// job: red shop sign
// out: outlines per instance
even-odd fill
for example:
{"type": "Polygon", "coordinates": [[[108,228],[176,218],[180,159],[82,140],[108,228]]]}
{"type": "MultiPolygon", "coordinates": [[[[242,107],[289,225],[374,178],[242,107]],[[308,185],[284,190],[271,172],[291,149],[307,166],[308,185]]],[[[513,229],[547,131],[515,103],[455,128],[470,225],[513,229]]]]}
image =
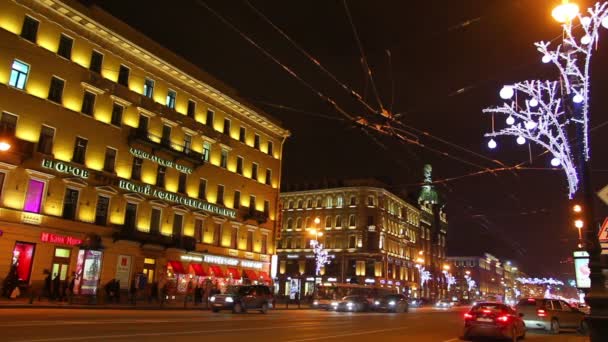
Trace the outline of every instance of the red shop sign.
{"type": "Polygon", "coordinates": [[[50,233],[42,232],[41,235],[41,241],[44,242],[52,243],[57,244],[63,244],[72,246],[79,245],[83,242],[83,240],[76,238],[68,236],[54,234],[50,233]]]}

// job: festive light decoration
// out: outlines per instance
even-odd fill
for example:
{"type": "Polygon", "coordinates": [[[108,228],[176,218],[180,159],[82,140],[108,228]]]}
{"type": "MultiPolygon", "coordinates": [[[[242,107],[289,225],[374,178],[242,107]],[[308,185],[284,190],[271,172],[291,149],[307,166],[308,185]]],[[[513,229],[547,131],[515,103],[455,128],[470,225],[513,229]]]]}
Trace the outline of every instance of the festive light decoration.
{"type": "Polygon", "coordinates": [[[491,149],[495,149],[497,146],[497,144],[495,140],[494,139],[490,139],[488,142],[488,147],[491,149]]]}
{"type": "Polygon", "coordinates": [[[560,73],[560,81],[525,81],[503,87],[500,92],[501,98],[507,101],[501,106],[483,109],[483,113],[500,114],[516,119],[514,123],[503,129],[486,134],[487,137],[516,136],[518,144],[522,144],[529,140],[543,147],[557,159],[565,172],[569,187],[569,195],[571,199],[578,189],[579,183],[578,172],[568,134],[571,126],[580,125],[584,134],[582,142],[584,153],[581,157],[588,161],[590,156],[589,145],[589,95],[590,79],[589,70],[592,53],[596,48],[599,38],[599,30],[601,26],[608,28],[608,2],[594,4],[587,12],[588,16],[582,16],[572,4],[563,4],[553,12],[553,16],[563,24],[563,43],[551,48],[551,42],[540,41],[534,45],[542,55],[542,63],[553,63],[560,73]],[[564,95],[570,98],[580,112],[580,117],[569,117],[566,111],[567,104],[562,101],[564,95]],[[573,24],[576,18],[580,21],[580,25],[573,24]],[[529,122],[535,122],[534,128],[529,122]],[[576,34],[572,30],[576,28],[576,34]]]}
{"type": "Polygon", "coordinates": [[[562,161],[558,158],[552,158],[551,163],[552,166],[556,167],[560,166],[561,162],[562,161]]]}
{"type": "Polygon", "coordinates": [[[415,266],[419,269],[420,277],[420,285],[422,286],[432,278],[430,271],[426,270],[424,266],[418,265],[415,266]]]}
{"type": "Polygon", "coordinates": [[[562,281],[551,278],[524,278],[520,277],[520,278],[515,279],[522,284],[537,285],[565,285],[562,281]]]}
{"type": "Polygon", "coordinates": [[[324,248],[323,244],[318,243],[318,241],[313,239],[310,243],[313,248],[313,252],[315,256],[316,268],[316,275],[319,275],[322,268],[326,265],[330,263],[330,257],[327,250],[325,249],[324,248]]]}
{"type": "Polygon", "coordinates": [[[506,123],[509,125],[513,125],[515,122],[515,118],[514,120],[513,116],[509,116],[506,120],[506,123]]]}
{"type": "Polygon", "coordinates": [[[447,290],[450,291],[451,286],[455,284],[456,284],[456,279],[450,272],[444,271],[443,272],[445,276],[447,286],[447,290]]]}
{"type": "Polygon", "coordinates": [[[468,287],[468,291],[472,291],[476,286],[476,284],[475,280],[472,279],[469,275],[465,275],[465,279],[468,287]]]}

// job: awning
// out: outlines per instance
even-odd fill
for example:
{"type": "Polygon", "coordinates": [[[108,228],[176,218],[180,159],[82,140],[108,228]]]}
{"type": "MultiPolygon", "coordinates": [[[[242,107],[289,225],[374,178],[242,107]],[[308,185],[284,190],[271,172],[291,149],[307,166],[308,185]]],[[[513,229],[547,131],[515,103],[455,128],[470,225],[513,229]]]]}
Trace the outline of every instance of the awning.
{"type": "Polygon", "coordinates": [[[224,277],[224,275],[220,267],[216,265],[210,265],[209,268],[212,274],[216,277],[224,277]]]}
{"type": "Polygon", "coordinates": [[[196,264],[192,263],[194,264],[190,264],[190,266],[194,272],[196,276],[206,276],[208,275],[201,264],[196,264]]]}
{"type": "Polygon", "coordinates": [[[269,281],[270,279],[270,278],[267,272],[263,271],[260,271],[258,274],[260,282],[261,281],[269,281]]]}
{"type": "Polygon", "coordinates": [[[240,273],[237,269],[232,267],[228,267],[227,270],[229,275],[231,275],[233,279],[240,279],[241,277],[240,273]]]}
{"type": "Polygon", "coordinates": [[[249,280],[253,281],[258,280],[258,276],[255,271],[246,269],[244,271],[245,275],[249,280]]]}
{"type": "Polygon", "coordinates": [[[173,270],[174,273],[179,274],[186,274],[183,265],[180,261],[168,261],[169,264],[173,270]]]}

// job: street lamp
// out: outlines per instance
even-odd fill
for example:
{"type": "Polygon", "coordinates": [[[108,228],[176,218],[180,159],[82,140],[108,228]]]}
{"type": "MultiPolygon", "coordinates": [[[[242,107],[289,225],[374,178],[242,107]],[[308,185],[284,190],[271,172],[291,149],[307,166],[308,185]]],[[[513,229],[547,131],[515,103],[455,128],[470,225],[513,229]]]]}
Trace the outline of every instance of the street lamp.
{"type": "Polygon", "coordinates": [[[579,12],[579,8],[577,4],[571,3],[567,0],[563,0],[561,4],[555,7],[552,12],[552,15],[555,20],[561,23],[566,23],[570,22],[575,19],[579,12]]]}
{"type": "Polygon", "coordinates": [[[5,152],[9,150],[11,148],[11,144],[9,142],[5,141],[0,141],[0,150],[1,152],[5,152]]]}

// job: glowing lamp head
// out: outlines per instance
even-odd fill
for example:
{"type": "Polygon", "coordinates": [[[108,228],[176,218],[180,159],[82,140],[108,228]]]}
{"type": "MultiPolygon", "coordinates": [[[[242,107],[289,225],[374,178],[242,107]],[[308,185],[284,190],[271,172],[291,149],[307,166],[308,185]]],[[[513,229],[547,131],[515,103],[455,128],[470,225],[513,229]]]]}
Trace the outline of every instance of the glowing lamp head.
{"type": "Polygon", "coordinates": [[[526,139],[524,137],[520,136],[516,139],[517,144],[522,145],[526,143],[526,139]]]}
{"type": "Polygon", "coordinates": [[[314,219],[314,223],[317,224],[321,223],[320,222],[320,218],[318,217],[317,217],[314,219]]]}
{"type": "Polygon", "coordinates": [[[542,62],[546,64],[550,62],[551,62],[552,59],[550,55],[547,54],[542,57],[542,62]]]}
{"type": "Polygon", "coordinates": [[[323,236],[323,232],[319,232],[318,231],[317,236],[322,237],[323,236]]]}
{"type": "Polygon", "coordinates": [[[512,86],[505,86],[500,90],[499,94],[502,99],[507,100],[512,98],[514,94],[514,90],[512,86]]]}
{"type": "Polygon", "coordinates": [[[4,152],[8,151],[11,147],[11,146],[8,142],[4,141],[0,141],[0,151],[4,152]]]}
{"type": "Polygon", "coordinates": [[[573,211],[576,213],[578,213],[582,212],[582,206],[578,204],[575,204],[573,207],[573,211]]]}
{"type": "Polygon", "coordinates": [[[497,146],[497,144],[495,140],[494,139],[490,139],[490,141],[488,141],[488,147],[491,149],[495,149],[497,146]]]}
{"type": "Polygon", "coordinates": [[[532,98],[529,102],[530,107],[535,107],[539,105],[537,104],[539,104],[537,99],[536,98],[532,98]]]}
{"type": "Polygon", "coordinates": [[[553,9],[552,15],[555,20],[560,23],[567,23],[572,21],[579,13],[579,9],[578,5],[566,1],[553,9]]]}
{"type": "Polygon", "coordinates": [[[576,94],[573,98],[573,102],[579,104],[583,102],[584,100],[583,96],[579,94],[576,94]]]}
{"type": "Polygon", "coordinates": [[[576,219],[574,223],[576,228],[578,229],[582,229],[584,225],[584,224],[583,220],[579,219],[576,219]]]}
{"type": "Polygon", "coordinates": [[[515,123],[515,119],[511,116],[510,116],[506,119],[506,123],[509,125],[513,125],[515,123]]]}
{"type": "Polygon", "coordinates": [[[316,229],[312,229],[309,231],[311,235],[316,235],[317,234],[317,230],[316,229]]]}
{"type": "Polygon", "coordinates": [[[553,158],[551,161],[551,165],[555,167],[557,167],[561,165],[561,160],[558,158],[553,158]]]}

